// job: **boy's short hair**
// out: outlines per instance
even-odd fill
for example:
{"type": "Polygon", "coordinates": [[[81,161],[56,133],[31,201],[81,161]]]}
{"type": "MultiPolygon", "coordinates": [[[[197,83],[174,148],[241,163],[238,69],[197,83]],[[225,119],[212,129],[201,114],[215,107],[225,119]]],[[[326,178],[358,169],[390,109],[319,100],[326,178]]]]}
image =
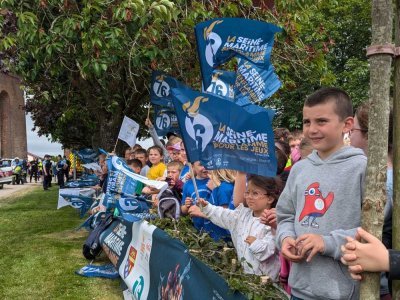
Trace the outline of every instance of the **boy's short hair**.
{"type": "Polygon", "coordinates": [[[291,132],[287,139],[289,143],[294,140],[302,140],[303,136],[303,132],[301,131],[297,130],[292,132],[291,132]]]}
{"type": "Polygon", "coordinates": [[[178,161],[172,161],[167,164],[167,168],[170,167],[175,167],[180,171],[182,170],[184,165],[183,164],[182,162],[178,161]]]}
{"type": "Polygon", "coordinates": [[[139,167],[142,168],[143,166],[141,161],[137,159],[129,159],[131,160],[127,160],[128,167],[129,166],[133,166],[135,168],[139,167]]]}
{"type": "Polygon", "coordinates": [[[137,154],[144,154],[146,158],[148,155],[147,150],[142,148],[139,149],[135,150],[134,152],[135,156],[137,154]]]}
{"type": "Polygon", "coordinates": [[[275,128],[273,132],[274,134],[274,139],[277,140],[282,140],[287,142],[288,138],[289,134],[290,136],[290,131],[286,128],[280,127],[282,128],[275,128]]]}
{"type": "Polygon", "coordinates": [[[334,112],[339,116],[340,120],[344,120],[345,118],[353,116],[353,108],[351,100],[349,95],[343,90],[338,88],[332,87],[325,87],[327,88],[322,88],[318,90],[309,96],[305,101],[304,106],[311,107],[316,106],[314,105],[324,104],[330,101],[334,102],[336,107],[334,112]]]}

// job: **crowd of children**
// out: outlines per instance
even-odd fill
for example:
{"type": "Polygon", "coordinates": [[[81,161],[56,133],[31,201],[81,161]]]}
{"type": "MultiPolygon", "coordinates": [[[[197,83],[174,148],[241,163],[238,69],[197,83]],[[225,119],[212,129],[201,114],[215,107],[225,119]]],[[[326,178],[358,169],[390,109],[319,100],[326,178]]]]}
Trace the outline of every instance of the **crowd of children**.
{"type": "MultiPolygon", "coordinates": [[[[360,117],[354,118],[351,100],[345,91],[335,88],[322,88],[306,98],[303,109],[303,130],[294,132],[279,127],[275,131],[275,151],[278,163],[277,176],[269,178],[225,169],[208,171],[200,162],[188,163],[183,142],[176,134],[170,134],[166,146],[159,140],[149,119],[145,122],[152,134],[155,145],[146,150],[138,145],[125,151],[125,158],[128,165],[134,172],[153,180],[165,180],[169,188],[161,194],[152,186],[138,186],[136,193],[150,199],[162,217],[177,218],[181,215],[190,215],[197,230],[207,232],[215,240],[231,240],[246,274],[268,275],[273,281],[280,281],[292,299],[358,299],[359,282],[352,279],[360,279],[361,271],[389,271],[398,275],[399,269],[393,270],[389,258],[398,259],[398,252],[389,252],[365,232],[360,229],[362,200],[367,158],[365,154],[366,136],[363,141],[357,134],[367,134],[368,128],[360,128],[360,117]],[[383,254],[384,258],[375,258],[356,240],[360,235],[383,254]],[[344,138],[349,135],[352,146],[347,145],[344,138]],[[371,264],[370,259],[376,259],[376,264],[371,264]]],[[[100,162],[102,171],[99,173],[103,190],[107,182],[107,167],[102,156],[100,162]]],[[[388,293],[381,294],[390,300],[388,293]]]]}

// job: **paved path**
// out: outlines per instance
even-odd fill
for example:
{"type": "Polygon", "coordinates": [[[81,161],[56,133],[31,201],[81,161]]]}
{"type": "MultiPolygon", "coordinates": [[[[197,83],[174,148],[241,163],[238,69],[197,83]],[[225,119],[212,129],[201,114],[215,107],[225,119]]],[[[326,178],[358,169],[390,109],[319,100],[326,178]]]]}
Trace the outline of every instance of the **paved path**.
{"type": "Polygon", "coordinates": [[[0,189],[0,199],[3,198],[7,198],[13,195],[13,196],[17,194],[23,194],[33,188],[37,187],[42,186],[42,182],[38,182],[40,183],[28,183],[21,185],[22,184],[18,185],[7,184],[3,185],[3,189],[0,189]]]}

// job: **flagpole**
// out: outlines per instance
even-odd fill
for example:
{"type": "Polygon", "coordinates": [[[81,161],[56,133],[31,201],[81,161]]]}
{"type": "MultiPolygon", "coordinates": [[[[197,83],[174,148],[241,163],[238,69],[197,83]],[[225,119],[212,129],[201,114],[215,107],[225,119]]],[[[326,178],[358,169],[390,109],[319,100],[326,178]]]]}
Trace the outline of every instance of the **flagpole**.
{"type": "MultiPolygon", "coordinates": [[[[189,168],[191,176],[191,177],[193,183],[196,195],[196,199],[198,200],[200,198],[197,185],[195,178],[194,172],[192,166],[192,165],[193,164],[189,163],[189,168]]],[[[199,207],[202,208],[201,204],[199,207]]]]}
{"type": "Polygon", "coordinates": [[[114,155],[116,155],[116,150],[117,144],[119,139],[117,138],[113,151],[114,155]]]}
{"type": "Polygon", "coordinates": [[[147,114],[147,119],[149,119],[150,113],[151,103],[149,103],[147,114]]]}

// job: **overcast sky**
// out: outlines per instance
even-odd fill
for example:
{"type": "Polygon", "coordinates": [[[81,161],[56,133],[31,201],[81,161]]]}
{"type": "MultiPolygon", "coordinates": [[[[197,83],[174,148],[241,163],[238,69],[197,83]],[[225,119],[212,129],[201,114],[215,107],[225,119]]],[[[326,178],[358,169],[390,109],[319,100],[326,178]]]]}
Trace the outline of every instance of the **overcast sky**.
{"type": "MultiPolygon", "coordinates": [[[[33,126],[33,122],[29,113],[26,117],[27,139],[28,152],[29,152],[38,156],[43,157],[45,154],[56,155],[60,154],[63,155],[62,145],[58,143],[51,143],[47,138],[43,136],[39,137],[36,132],[32,131],[33,126]]],[[[153,145],[152,139],[147,139],[142,141],[137,141],[142,147],[147,148],[153,145]]],[[[124,143],[122,140],[120,143],[124,143]]]]}
{"type": "Polygon", "coordinates": [[[33,122],[29,113],[26,117],[27,144],[28,148],[28,152],[42,157],[46,154],[54,155],[63,154],[63,150],[61,148],[61,144],[57,143],[51,143],[47,138],[43,136],[39,137],[36,131],[34,133],[32,130],[33,126],[33,122]]]}

